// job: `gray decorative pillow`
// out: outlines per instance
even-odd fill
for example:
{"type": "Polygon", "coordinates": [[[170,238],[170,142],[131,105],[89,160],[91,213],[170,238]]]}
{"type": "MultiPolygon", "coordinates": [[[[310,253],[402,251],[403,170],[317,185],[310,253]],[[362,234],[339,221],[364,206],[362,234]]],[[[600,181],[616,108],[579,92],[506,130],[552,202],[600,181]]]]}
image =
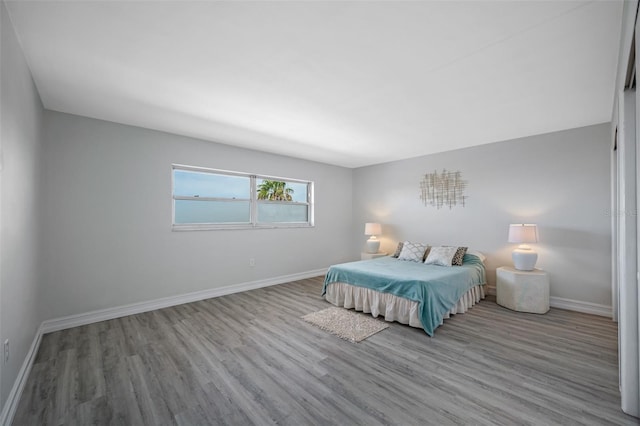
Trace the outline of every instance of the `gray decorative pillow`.
{"type": "Polygon", "coordinates": [[[412,243],[408,241],[405,241],[400,254],[397,260],[405,260],[418,262],[422,262],[423,257],[425,252],[427,248],[427,245],[420,243],[412,243]]]}
{"type": "Polygon", "coordinates": [[[399,242],[397,246],[396,250],[392,257],[397,258],[398,258],[402,250],[403,246],[403,242],[399,242]]]}
{"type": "Polygon", "coordinates": [[[452,260],[452,266],[462,266],[464,258],[465,253],[466,254],[468,247],[457,247],[456,253],[455,254],[452,260]]]}
{"type": "Polygon", "coordinates": [[[453,258],[458,248],[456,247],[450,247],[443,246],[439,247],[432,247],[427,258],[424,262],[426,264],[430,264],[444,266],[451,266],[453,258]]]}

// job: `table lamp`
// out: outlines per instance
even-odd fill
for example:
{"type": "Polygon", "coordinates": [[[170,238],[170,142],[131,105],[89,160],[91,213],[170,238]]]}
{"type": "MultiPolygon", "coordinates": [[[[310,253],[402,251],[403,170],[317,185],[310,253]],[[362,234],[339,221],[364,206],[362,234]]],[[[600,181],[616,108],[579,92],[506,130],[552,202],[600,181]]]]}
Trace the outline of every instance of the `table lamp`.
{"type": "Polygon", "coordinates": [[[378,223],[366,223],[365,228],[365,234],[370,236],[366,243],[367,247],[367,253],[377,253],[379,249],[380,245],[380,241],[378,240],[376,236],[382,233],[381,225],[378,223]]]}
{"type": "Polygon", "coordinates": [[[521,244],[512,253],[512,258],[514,266],[517,270],[528,271],[534,270],[538,255],[527,244],[538,242],[538,233],[536,224],[510,224],[508,238],[508,243],[516,243],[521,244]]]}

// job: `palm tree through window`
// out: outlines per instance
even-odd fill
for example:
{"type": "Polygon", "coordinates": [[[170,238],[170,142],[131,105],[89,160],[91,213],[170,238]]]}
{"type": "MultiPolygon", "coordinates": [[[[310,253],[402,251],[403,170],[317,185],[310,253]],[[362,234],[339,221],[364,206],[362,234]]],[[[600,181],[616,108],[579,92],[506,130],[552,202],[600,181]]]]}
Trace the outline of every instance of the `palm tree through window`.
{"type": "Polygon", "coordinates": [[[287,183],[283,181],[267,180],[263,180],[261,184],[258,187],[258,200],[285,201],[293,201],[292,195],[295,191],[292,187],[287,187],[287,183]]]}

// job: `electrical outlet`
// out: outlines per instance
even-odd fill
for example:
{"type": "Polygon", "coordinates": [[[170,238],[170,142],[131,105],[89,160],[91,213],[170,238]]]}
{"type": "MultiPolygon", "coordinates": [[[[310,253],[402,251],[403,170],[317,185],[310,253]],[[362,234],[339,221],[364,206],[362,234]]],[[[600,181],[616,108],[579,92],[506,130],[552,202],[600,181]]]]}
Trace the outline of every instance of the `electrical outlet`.
{"type": "Polygon", "coordinates": [[[4,362],[5,364],[8,363],[9,359],[9,339],[6,339],[4,342],[4,362]]]}
{"type": "Polygon", "coordinates": [[[255,258],[250,258],[249,261],[249,266],[251,267],[255,267],[255,258]]]}

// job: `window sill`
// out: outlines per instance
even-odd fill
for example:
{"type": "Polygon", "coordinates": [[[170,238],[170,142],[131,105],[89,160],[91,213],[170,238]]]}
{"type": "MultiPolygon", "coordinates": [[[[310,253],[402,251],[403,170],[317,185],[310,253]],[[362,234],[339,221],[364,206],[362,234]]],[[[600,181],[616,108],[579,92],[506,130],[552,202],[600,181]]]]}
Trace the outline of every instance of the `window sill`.
{"type": "Polygon", "coordinates": [[[203,224],[193,225],[195,224],[183,225],[172,225],[172,232],[195,231],[207,231],[230,230],[243,230],[266,229],[277,229],[300,228],[313,228],[314,225],[306,223],[302,224],[294,223],[290,224],[266,224],[252,225],[248,224],[234,225],[223,225],[203,224]]]}

